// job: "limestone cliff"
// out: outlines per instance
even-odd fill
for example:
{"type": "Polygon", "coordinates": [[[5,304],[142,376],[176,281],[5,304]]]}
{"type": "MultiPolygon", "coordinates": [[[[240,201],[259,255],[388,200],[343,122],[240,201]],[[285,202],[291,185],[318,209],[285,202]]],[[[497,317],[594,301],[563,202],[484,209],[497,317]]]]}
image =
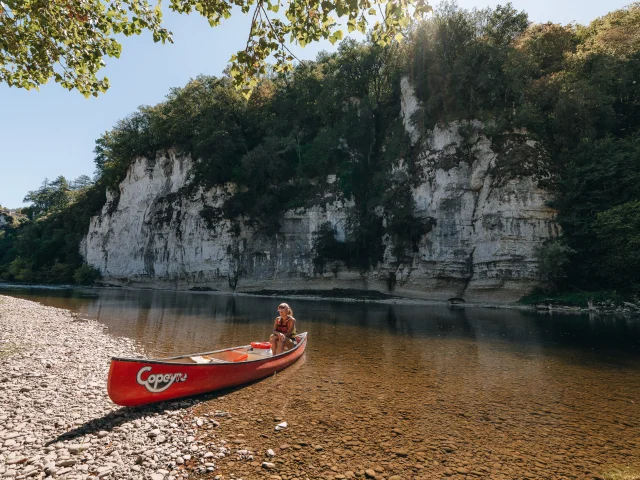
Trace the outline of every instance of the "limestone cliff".
{"type": "MultiPolygon", "coordinates": [[[[220,186],[213,190],[185,193],[193,166],[192,160],[172,154],[154,159],[136,159],[117,192],[110,192],[100,215],[92,218],[88,234],[81,247],[86,261],[101,271],[106,281],[119,284],[185,289],[196,287],[230,291],[248,291],[262,289],[318,289],[345,288],[370,289],[417,298],[444,299],[459,297],[472,301],[514,301],[531,290],[537,281],[535,250],[544,240],[558,234],[554,211],[546,206],[550,194],[537,185],[545,175],[543,152],[523,134],[514,134],[498,149],[484,136],[480,122],[455,123],[421,134],[410,119],[420,107],[407,81],[403,80],[402,110],[406,129],[418,154],[413,168],[418,170],[420,180],[412,191],[417,207],[416,215],[429,221],[432,229],[421,238],[417,251],[409,258],[395,258],[391,238],[383,239],[385,249],[384,260],[368,272],[356,271],[336,262],[319,272],[314,262],[314,234],[326,221],[336,228],[338,240],[343,237],[350,199],[336,197],[332,184],[334,177],[327,178],[327,200],[310,207],[284,212],[281,231],[271,237],[252,230],[247,222],[233,225],[220,214],[220,206],[233,191],[233,185],[220,186]]],[[[398,159],[395,174],[408,169],[404,159],[398,159]]],[[[397,175],[398,181],[406,181],[406,175],[397,175]]]]}

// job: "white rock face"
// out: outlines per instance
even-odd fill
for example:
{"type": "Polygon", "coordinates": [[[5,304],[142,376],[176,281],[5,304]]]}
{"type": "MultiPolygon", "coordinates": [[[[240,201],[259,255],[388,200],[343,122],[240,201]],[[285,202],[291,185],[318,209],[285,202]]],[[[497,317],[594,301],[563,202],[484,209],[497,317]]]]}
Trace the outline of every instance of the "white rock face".
{"type": "Polygon", "coordinates": [[[223,290],[266,288],[296,288],[291,279],[313,275],[313,234],[322,223],[329,222],[336,227],[337,239],[344,238],[345,206],[349,202],[335,201],[322,206],[285,212],[282,230],[271,239],[257,235],[244,224],[239,234],[232,233],[232,223],[223,218],[219,210],[227,197],[233,194],[233,186],[229,185],[205,192],[198,190],[193,195],[179,194],[180,188],[188,184],[188,174],[192,166],[192,160],[171,155],[157,160],[138,159],[132,164],[125,179],[120,185],[120,196],[110,193],[100,215],[92,218],[88,234],[81,246],[83,255],[88,263],[98,268],[107,281],[125,285],[149,285],[161,287],[189,288],[196,287],[223,290]]]}
{"type": "Polygon", "coordinates": [[[404,126],[411,139],[411,143],[414,144],[419,140],[420,136],[419,130],[414,124],[414,116],[420,109],[420,105],[415,93],[415,89],[411,84],[407,76],[401,79],[401,90],[402,94],[401,99],[401,113],[404,126]]]}
{"type": "Polygon", "coordinates": [[[214,223],[211,229],[207,227],[207,221],[198,213],[206,206],[220,206],[226,194],[224,189],[204,193],[198,190],[192,199],[178,194],[179,189],[188,183],[188,174],[192,164],[191,159],[171,156],[154,160],[138,159],[132,164],[125,179],[120,185],[120,195],[109,192],[101,214],[91,219],[89,232],[82,246],[86,260],[100,269],[105,278],[122,283],[155,281],[172,282],[179,287],[200,281],[226,280],[232,261],[228,251],[233,240],[227,233],[229,222],[214,223]]]}
{"type": "MultiPolygon", "coordinates": [[[[451,124],[446,129],[435,128],[428,139],[420,161],[426,180],[413,190],[418,216],[435,218],[436,224],[431,232],[423,237],[419,251],[411,263],[399,265],[395,273],[396,291],[409,295],[420,287],[431,297],[441,298],[461,297],[466,300],[507,302],[514,301],[530,291],[537,283],[537,263],[534,250],[544,241],[559,234],[559,227],[554,223],[555,211],[545,205],[550,194],[537,186],[537,180],[529,176],[503,181],[494,175],[498,159],[486,137],[476,137],[471,162],[457,161],[453,167],[446,155],[454,155],[456,147],[464,143],[457,131],[458,124],[451,124]]],[[[388,257],[387,264],[394,265],[392,257],[388,257]]]]}
{"type": "MultiPolygon", "coordinates": [[[[338,240],[343,239],[349,201],[328,196],[325,204],[284,212],[281,231],[272,237],[256,233],[247,224],[241,224],[238,231],[232,232],[232,224],[221,216],[220,207],[233,191],[232,184],[209,191],[197,190],[188,196],[182,189],[188,186],[192,160],[171,155],[153,160],[139,159],[134,162],[120,188],[119,198],[111,192],[100,215],[92,218],[88,235],[82,245],[83,254],[88,263],[98,268],[108,282],[126,285],[142,285],[163,288],[204,288],[228,291],[249,291],[261,289],[322,289],[343,288],[370,289],[417,298],[442,299],[460,297],[470,301],[512,302],[528,293],[537,282],[535,250],[543,241],[558,234],[554,211],[545,205],[550,195],[537,186],[537,180],[529,175],[505,176],[501,158],[491,150],[489,139],[475,134],[464,140],[457,123],[433,130],[425,139],[407,118],[420,107],[409,81],[403,81],[403,109],[406,129],[420,151],[418,164],[423,180],[413,191],[417,215],[432,224],[432,230],[421,238],[418,250],[409,258],[395,259],[392,242],[387,238],[383,239],[386,249],[383,262],[365,275],[335,262],[326,266],[322,274],[314,266],[313,239],[319,226],[327,221],[336,228],[338,240]]],[[[396,171],[406,168],[400,159],[396,171]]],[[[327,189],[336,178],[327,178],[327,189]]]]}
{"type": "Polygon", "coordinates": [[[0,205],[0,228],[1,228],[12,225],[14,221],[14,219],[9,210],[5,210],[0,205]]]}

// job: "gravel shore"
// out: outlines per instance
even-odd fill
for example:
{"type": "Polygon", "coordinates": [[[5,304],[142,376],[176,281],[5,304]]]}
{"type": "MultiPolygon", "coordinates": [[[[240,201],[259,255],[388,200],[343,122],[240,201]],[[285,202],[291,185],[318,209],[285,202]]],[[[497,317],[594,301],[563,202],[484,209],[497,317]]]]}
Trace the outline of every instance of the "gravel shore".
{"type": "Polygon", "coordinates": [[[212,428],[217,422],[206,417],[198,418],[192,414],[194,402],[190,400],[135,409],[118,407],[109,400],[105,389],[110,356],[136,356],[145,353],[130,339],[110,337],[100,323],[76,317],[72,312],[6,296],[0,296],[0,478],[17,479],[128,479],[175,480],[188,478],[187,465],[193,475],[203,474],[213,478],[216,460],[225,454],[226,448],[197,441],[198,430],[212,428]]]}

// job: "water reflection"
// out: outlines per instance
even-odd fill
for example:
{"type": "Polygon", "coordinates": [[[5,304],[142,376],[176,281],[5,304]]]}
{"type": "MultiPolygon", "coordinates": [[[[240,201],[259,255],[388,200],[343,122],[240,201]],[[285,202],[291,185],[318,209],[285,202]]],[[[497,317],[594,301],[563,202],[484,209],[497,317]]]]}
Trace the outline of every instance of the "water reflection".
{"type": "MultiPolygon", "coordinates": [[[[300,331],[307,331],[321,343],[342,337],[352,340],[348,344],[357,349],[361,339],[380,335],[387,349],[393,338],[436,338],[471,341],[477,349],[497,348],[500,343],[531,359],[561,349],[570,357],[572,351],[604,360],[634,358],[640,351],[640,319],[583,314],[541,313],[516,310],[480,308],[450,308],[446,306],[402,305],[316,301],[292,299],[300,331]]],[[[102,289],[90,290],[45,290],[33,289],[8,291],[4,289],[5,293],[76,311],[82,316],[98,320],[108,326],[111,333],[136,339],[153,355],[175,354],[218,347],[223,341],[242,344],[267,337],[280,299],[151,290],[102,289]]]]}

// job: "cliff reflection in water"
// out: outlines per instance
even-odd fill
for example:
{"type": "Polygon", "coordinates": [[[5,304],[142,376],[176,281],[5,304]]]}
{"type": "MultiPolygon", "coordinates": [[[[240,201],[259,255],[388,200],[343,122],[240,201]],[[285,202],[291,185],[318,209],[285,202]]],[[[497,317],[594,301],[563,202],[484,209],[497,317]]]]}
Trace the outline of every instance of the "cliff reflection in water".
{"type": "Polygon", "coordinates": [[[239,296],[153,290],[104,289],[83,291],[31,290],[13,291],[8,294],[39,301],[45,304],[76,310],[81,316],[98,320],[108,326],[111,334],[137,339],[153,355],[168,355],[246,343],[268,338],[279,301],[290,300],[301,331],[309,331],[312,346],[322,349],[341,338],[347,340],[345,347],[368,350],[382,349],[403,339],[437,338],[477,343],[479,347],[512,349],[523,355],[565,352],[568,357],[581,353],[594,358],[622,360],[640,353],[640,319],[583,314],[543,313],[506,309],[472,308],[452,308],[442,305],[400,305],[239,296]]]}

